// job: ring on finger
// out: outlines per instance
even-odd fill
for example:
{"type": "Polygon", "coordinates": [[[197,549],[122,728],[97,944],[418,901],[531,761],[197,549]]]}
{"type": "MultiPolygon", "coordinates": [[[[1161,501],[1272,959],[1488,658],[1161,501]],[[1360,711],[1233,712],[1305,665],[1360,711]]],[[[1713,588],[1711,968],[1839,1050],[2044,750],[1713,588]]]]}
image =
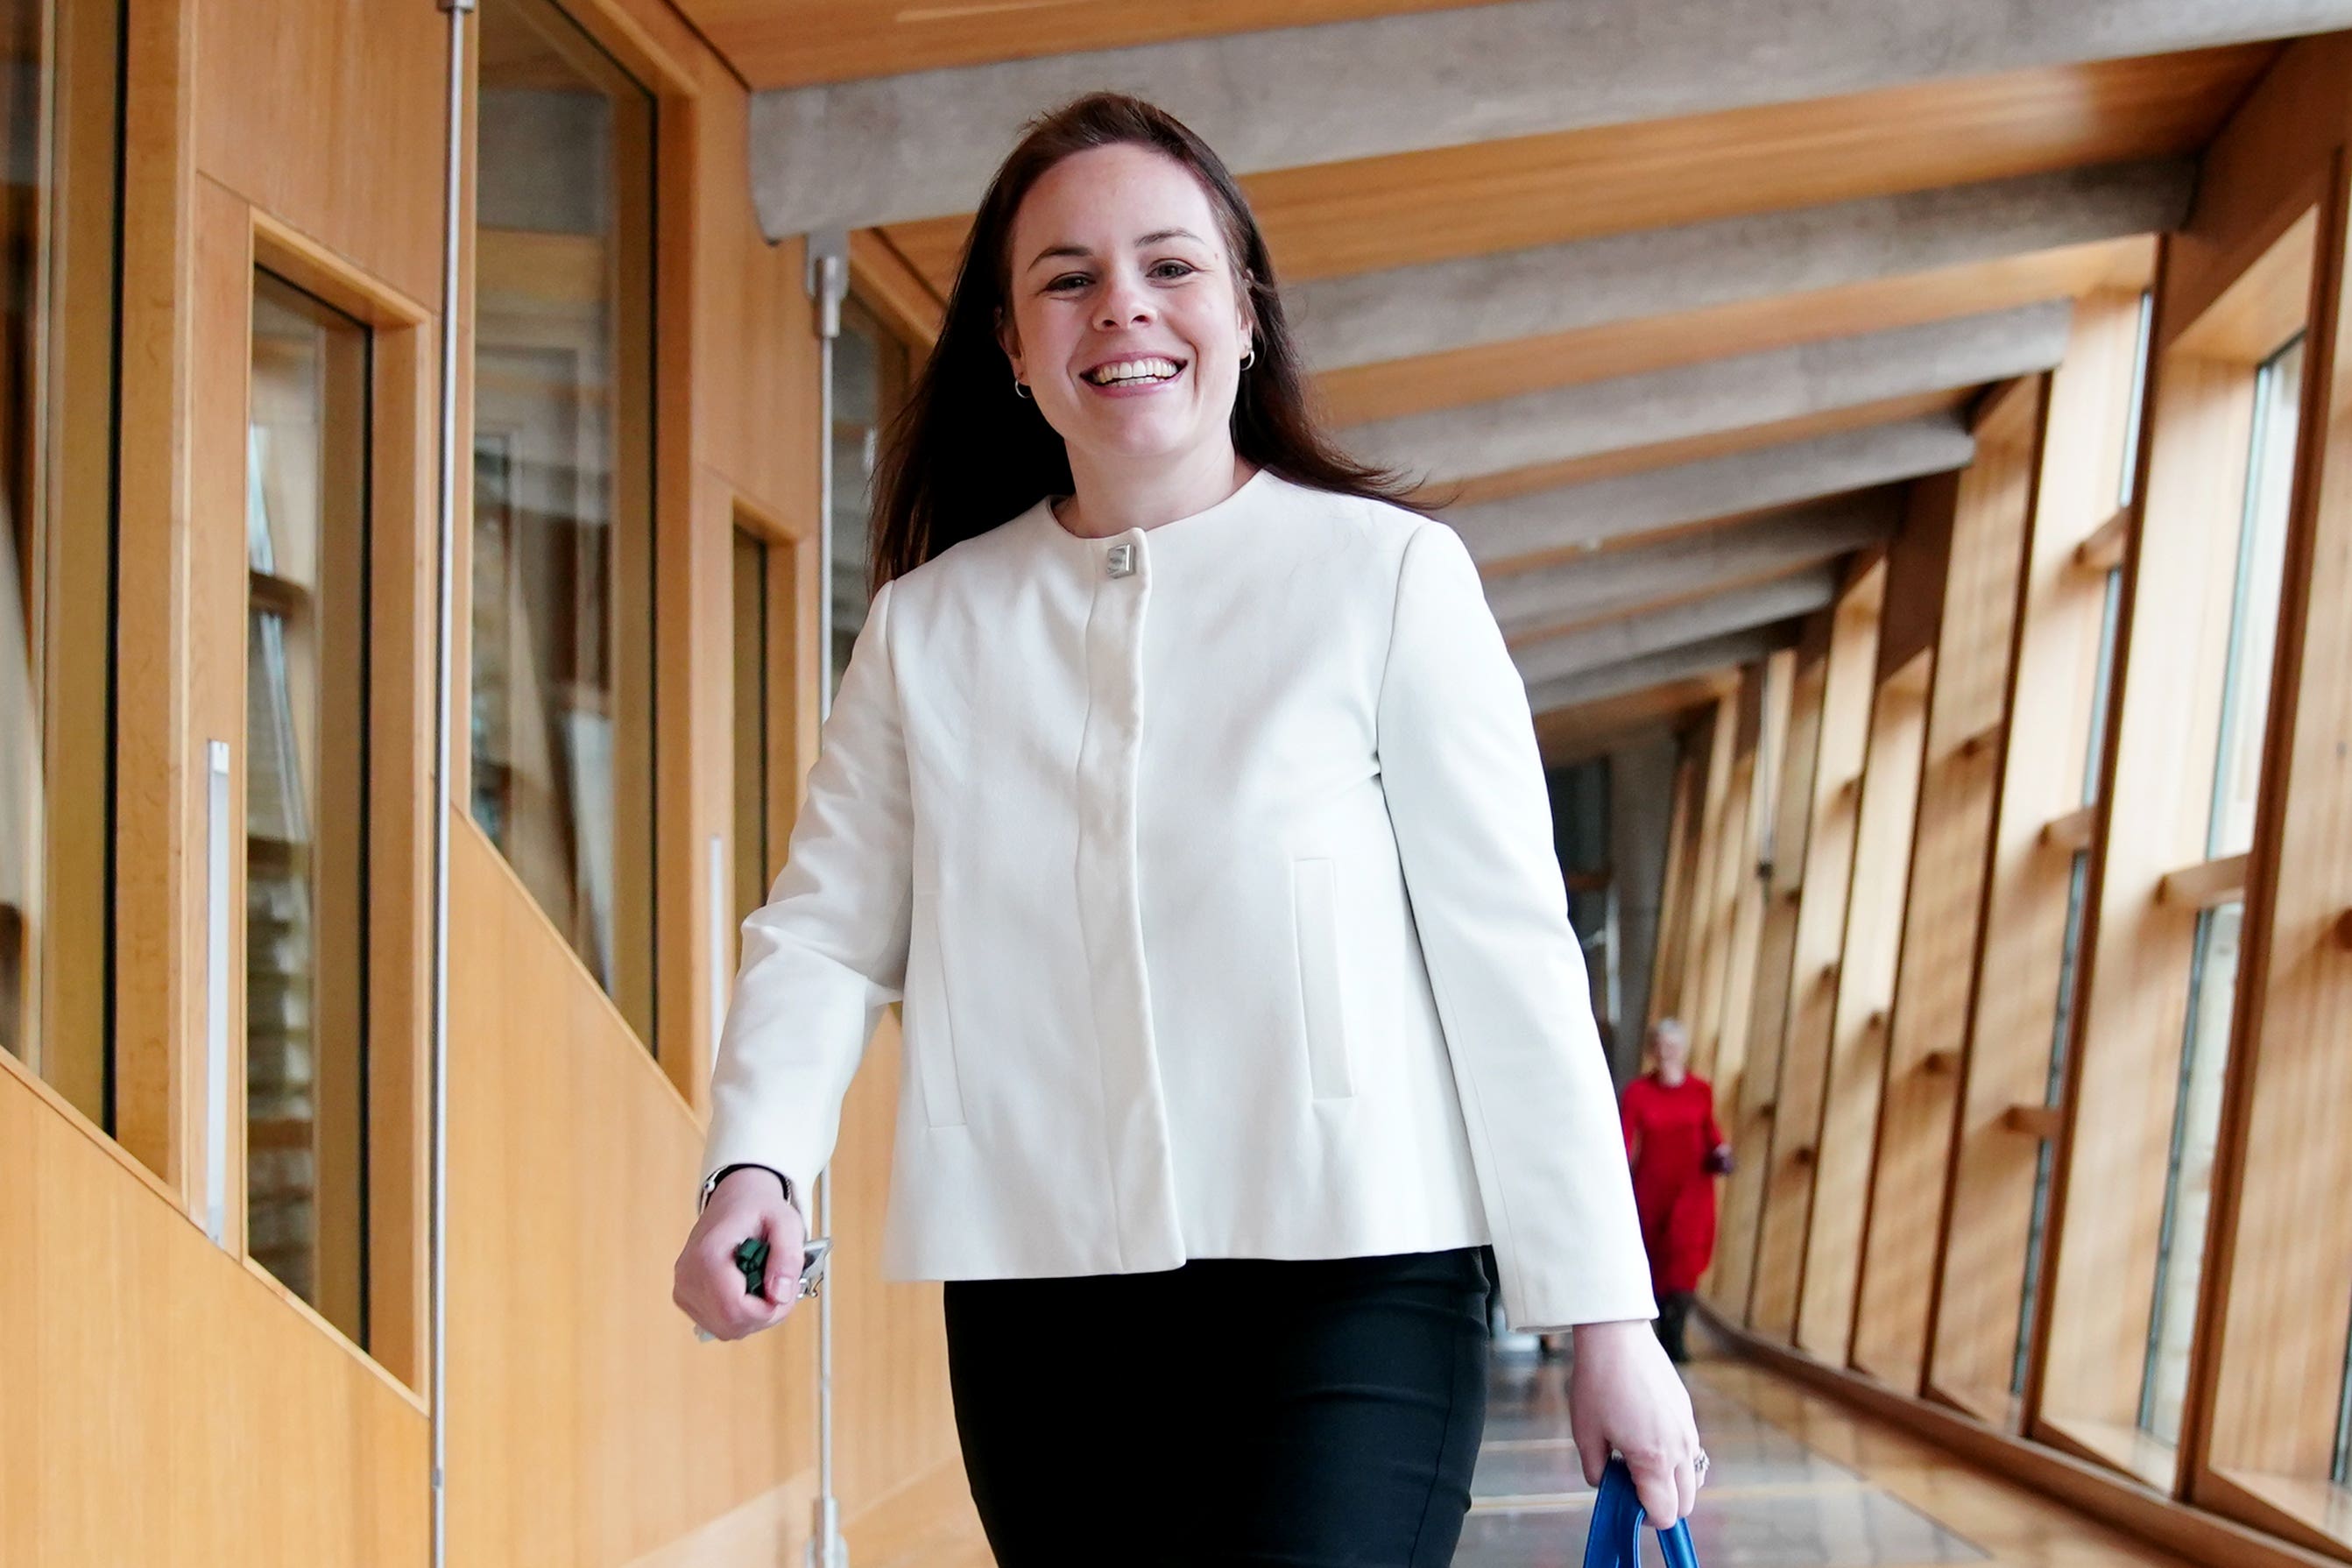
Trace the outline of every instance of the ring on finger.
{"type": "Polygon", "coordinates": [[[1710,1460],[1705,1450],[1700,1450],[1696,1455],[1694,1461],[1694,1469],[1695,1479],[1703,1481],[1706,1474],[1710,1460]]]}

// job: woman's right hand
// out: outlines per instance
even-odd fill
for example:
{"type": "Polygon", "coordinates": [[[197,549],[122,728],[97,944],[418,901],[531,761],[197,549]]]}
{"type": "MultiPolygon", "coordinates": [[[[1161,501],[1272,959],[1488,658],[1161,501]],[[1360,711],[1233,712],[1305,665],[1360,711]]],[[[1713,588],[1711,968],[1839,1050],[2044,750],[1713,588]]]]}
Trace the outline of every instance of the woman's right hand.
{"type": "Polygon", "coordinates": [[[720,1341],[739,1340],[781,1322],[795,1305],[806,1237],[800,1212],[785,1199],[782,1184],[768,1171],[751,1168],[733,1172],[714,1189],[674,1265],[673,1302],[703,1330],[720,1341]],[[770,1247],[762,1295],[750,1294],[733,1254],[746,1239],[763,1237],[770,1247]]]}

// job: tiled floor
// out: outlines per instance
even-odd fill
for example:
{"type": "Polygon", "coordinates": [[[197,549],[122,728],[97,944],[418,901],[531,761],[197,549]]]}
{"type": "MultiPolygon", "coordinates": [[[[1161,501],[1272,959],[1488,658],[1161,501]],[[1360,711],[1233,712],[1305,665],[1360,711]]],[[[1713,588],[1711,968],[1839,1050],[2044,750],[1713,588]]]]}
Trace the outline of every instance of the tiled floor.
{"type": "MultiPolygon", "coordinates": [[[[1947,1453],[1743,1362],[1703,1358],[1687,1377],[1713,1466],[1692,1528],[1703,1568],[1936,1568],[1947,1564],[1980,1564],[1987,1568],[2190,1568],[2185,1563],[1951,1458],[1947,1453]]],[[[1495,1359],[1489,1420],[1456,1568],[1580,1568],[1591,1503],[1569,1430],[1566,1363],[1498,1352],[1495,1359]]],[[[990,1559],[974,1519],[962,1510],[916,1537],[869,1540],[860,1568],[987,1568],[990,1559]]]]}
{"type": "MultiPolygon", "coordinates": [[[[1995,1568],[2183,1568],[2179,1560],[2146,1548],[2051,1503],[1958,1464],[1945,1454],[1742,1363],[1702,1359],[1687,1376],[1712,1469],[1691,1527],[1703,1568],[1920,1568],[1970,1563],[1995,1568]]],[[[1566,1363],[1497,1352],[1486,1436],[1455,1568],[1577,1568],[1581,1563],[1592,1501],[1569,1430],[1566,1363]]]]}

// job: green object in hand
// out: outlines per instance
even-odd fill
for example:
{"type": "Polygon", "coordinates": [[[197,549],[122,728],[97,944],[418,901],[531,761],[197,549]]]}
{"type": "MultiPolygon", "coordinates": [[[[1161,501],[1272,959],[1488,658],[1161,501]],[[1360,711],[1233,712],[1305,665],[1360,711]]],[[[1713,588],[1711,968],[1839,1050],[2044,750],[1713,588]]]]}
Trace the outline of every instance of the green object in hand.
{"type": "Polygon", "coordinates": [[[761,1296],[770,1250],[769,1244],[764,1238],[753,1237],[744,1241],[734,1250],[733,1258],[744,1277],[746,1294],[761,1296]]]}

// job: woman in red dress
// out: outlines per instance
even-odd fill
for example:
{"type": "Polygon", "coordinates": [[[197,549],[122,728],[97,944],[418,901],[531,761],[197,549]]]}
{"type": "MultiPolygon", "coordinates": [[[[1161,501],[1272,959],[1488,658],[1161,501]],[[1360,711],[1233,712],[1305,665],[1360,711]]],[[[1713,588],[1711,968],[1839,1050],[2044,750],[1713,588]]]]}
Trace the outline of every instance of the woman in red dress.
{"type": "Polygon", "coordinates": [[[1695,1290],[1711,1258],[1717,1230],[1716,1177],[1730,1167],[1730,1152],[1715,1118],[1712,1086],[1686,1071],[1688,1036],[1679,1019],[1664,1018],[1651,1030],[1654,1070],[1626,1086],[1620,1110],[1641,1225],[1660,1310],[1655,1328],[1673,1361],[1686,1361],[1684,1332],[1695,1290]]]}

